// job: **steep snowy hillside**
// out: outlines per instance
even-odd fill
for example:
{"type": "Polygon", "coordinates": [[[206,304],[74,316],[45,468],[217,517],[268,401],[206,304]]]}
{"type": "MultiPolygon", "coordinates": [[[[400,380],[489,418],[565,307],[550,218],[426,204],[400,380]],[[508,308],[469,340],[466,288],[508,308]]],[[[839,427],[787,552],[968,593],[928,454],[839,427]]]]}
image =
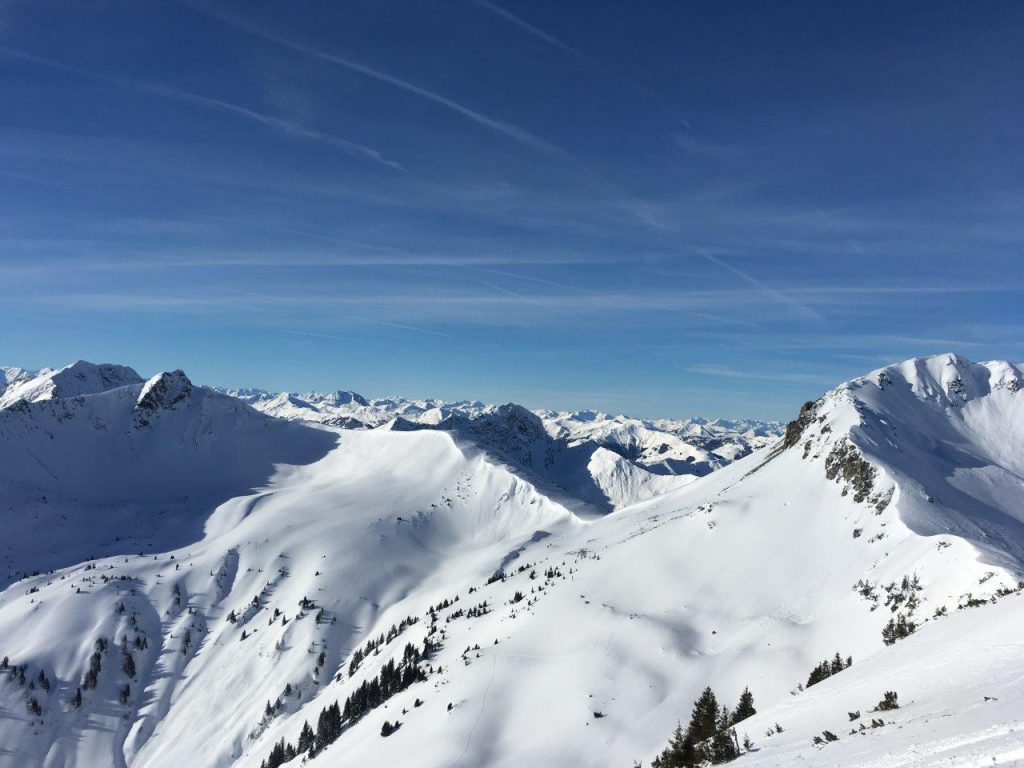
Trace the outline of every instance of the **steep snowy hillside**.
{"type": "Polygon", "coordinates": [[[5,535],[0,543],[0,586],[27,573],[74,564],[95,556],[171,548],[200,538],[210,511],[220,502],[264,484],[278,462],[306,463],[326,453],[336,441],[333,435],[316,428],[270,419],[233,399],[193,385],[181,371],[161,374],[144,383],[131,369],[78,363],[61,370],[46,372],[9,389],[4,408],[0,408],[0,507],[5,535]]]}
{"type": "Polygon", "coordinates": [[[1012,766],[1024,764],[1024,689],[1020,684],[1024,670],[1024,597],[1019,593],[999,600],[996,604],[972,608],[931,623],[900,644],[814,686],[799,696],[784,699],[737,726],[756,743],[755,751],[743,756],[735,765],[745,768],[786,768],[808,765],[869,768],[928,768],[966,766],[1012,766]],[[896,709],[886,709],[885,693],[896,693],[896,709]]]}
{"type": "MultiPolygon", "coordinates": [[[[739,726],[758,750],[740,756],[738,765],[909,765],[1006,763],[1020,757],[1020,649],[1022,550],[1022,373],[1016,366],[941,356],[891,366],[837,388],[805,406],[776,443],[661,495],[604,515],[589,515],[552,489],[551,470],[567,478],[572,441],[551,439],[551,421],[514,407],[377,429],[355,430],[268,420],[237,401],[201,392],[178,373],[92,395],[25,404],[0,412],[4,455],[0,475],[10,499],[3,526],[29,510],[8,557],[26,561],[47,551],[72,499],[88,498],[93,527],[109,529],[103,493],[123,503],[156,487],[207,500],[190,508],[201,527],[156,526],[149,541],[23,579],[0,593],[0,657],[9,657],[0,681],[0,766],[256,766],[289,758],[315,766],[626,766],[653,759],[706,685],[731,707],[749,685],[760,713],[739,726]],[[260,456],[245,491],[200,494],[228,458],[212,451],[160,484],[155,472],[133,485],[121,461],[149,466],[141,446],[106,459],[100,454],[142,444],[138,430],[166,430],[164,463],[210,438],[260,456]],[[837,652],[853,666],[801,692],[811,670],[837,652]],[[887,689],[899,692],[900,709],[869,715],[887,689]],[[856,707],[868,732],[848,736],[856,707]],[[92,486],[66,467],[85,460],[92,486]],[[200,396],[209,421],[194,421],[200,396]],[[825,729],[840,740],[811,743],[825,729]],[[566,456],[547,455],[552,444],[565,446],[566,456]]],[[[590,451],[584,475],[616,477],[625,487],[637,465],[603,446],[590,451]]]]}

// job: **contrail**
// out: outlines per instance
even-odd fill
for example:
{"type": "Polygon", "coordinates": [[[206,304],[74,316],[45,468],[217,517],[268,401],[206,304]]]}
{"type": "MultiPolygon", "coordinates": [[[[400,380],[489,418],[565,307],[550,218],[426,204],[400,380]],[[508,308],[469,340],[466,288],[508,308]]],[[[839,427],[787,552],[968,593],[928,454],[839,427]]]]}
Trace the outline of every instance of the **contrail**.
{"type": "Polygon", "coordinates": [[[481,125],[514,141],[552,155],[569,156],[564,150],[518,126],[483,114],[452,99],[406,80],[369,66],[355,60],[321,50],[260,28],[237,16],[188,0],[178,0],[196,11],[246,33],[300,53],[331,63],[444,107],[477,124],[481,125]]]}
{"type": "Polygon", "coordinates": [[[569,54],[606,73],[624,85],[640,94],[657,106],[667,116],[685,126],[689,124],[687,120],[665,104],[661,98],[651,93],[645,86],[618,70],[604,64],[593,57],[526,21],[490,0],[470,0],[477,6],[497,16],[508,23],[517,27],[536,39],[569,54]]]}
{"type": "Polygon", "coordinates": [[[794,299],[782,292],[769,286],[737,268],[701,249],[698,254],[712,263],[730,272],[749,284],[772,297],[777,301],[797,311],[798,315],[806,319],[822,320],[824,318],[809,306],[794,299]]]}
{"type": "Polygon", "coordinates": [[[513,25],[518,27],[534,37],[550,45],[594,64],[599,64],[586,54],[517,16],[489,0],[471,0],[478,6],[498,16],[513,25]]]}
{"type": "Polygon", "coordinates": [[[486,281],[481,281],[482,284],[492,289],[505,294],[525,303],[531,304],[552,313],[575,321],[581,323],[585,322],[582,319],[560,310],[555,309],[548,305],[531,297],[520,294],[486,281]]]}
{"type": "Polygon", "coordinates": [[[165,99],[190,104],[233,115],[279,131],[291,137],[314,141],[343,150],[350,154],[379,163],[395,170],[405,171],[401,165],[388,159],[377,149],[331,134],[306,127],[294,122],[269,115],[229,102],[194,93],[156,82],[107,74],[16,49],[0,46],[0,55],[82,77],[139,91],[165,99]]]}

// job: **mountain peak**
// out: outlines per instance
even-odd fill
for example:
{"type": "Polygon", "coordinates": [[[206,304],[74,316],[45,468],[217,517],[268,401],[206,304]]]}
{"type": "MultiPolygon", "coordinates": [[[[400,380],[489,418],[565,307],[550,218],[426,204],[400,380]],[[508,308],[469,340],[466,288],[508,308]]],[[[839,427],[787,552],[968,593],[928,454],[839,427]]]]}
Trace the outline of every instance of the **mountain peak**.
{"type": "Polygon", "coordinates": [[[179,403],[189,398],[193,391],[193,384],[181,369],[170,372],[163,372],[154,376],[147,381],[140,392],[135,408],[137,412],[137,425],[144,426],[148,424],[149,420],[144,414],[145,412],[154,413],[160,410],[173,408],[179,403]]]}
{"type": "Polygon", "coordinates": [[[858,397],[862,394],[859,390],[872,386],[882,390],[898,387],[906,388],[919,399],[943,407],[958,407],[1001,389],[1017,392],[1024,381],[1024,376],[1019,367],[1005,361],[992,361],[984,363],[976,363],[959,354],[946,353],[931,356],[912,358],[899,363],[881,368],[848,384],[850,390],[858,390],[858,397]]]}
{"type": "Polygon", "coordinates": [[[361,395],[355,392],[347,390],[338,390],[323,396],[323,400],[328,403],[337,406],[353,404],[366,407],[370,406],[368,400],[361,395]]]}
{"type": "Polygon", "coordinates": [[[122,387],[142,383],[142,378],[130,367],[111,364],[95,364],[81,359],[60,369],[43,369],[35,373],[17,369],[5,369],[5,378],[9,383],[0,397],[0,409],[20,400],[35,402],[97,394],[122,387]],[[9,379],[7,373],[13,374],[9,379]]]}

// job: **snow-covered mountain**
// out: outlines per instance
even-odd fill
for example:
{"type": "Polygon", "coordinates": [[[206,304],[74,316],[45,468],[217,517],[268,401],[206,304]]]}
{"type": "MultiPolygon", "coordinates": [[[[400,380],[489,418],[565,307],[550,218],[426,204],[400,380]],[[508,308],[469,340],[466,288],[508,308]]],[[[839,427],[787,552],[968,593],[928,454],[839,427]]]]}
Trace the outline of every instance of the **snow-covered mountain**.
{"type": "MultiPolygon", "coordinates": [[[[637,456],[650,452],[649,468],[662,465],[661,474],[678,474],[671,469],[675,461],[691,463],[699,459],[712,462],[708,469],[717,468],[773,441],[782,432],[780,423],[749,420],[665,419],[645,420],[593,411],[564,412],[541,410],[535,411],[552,437],[569,441],[588,440],[604,443],[618,453],[628,452],[637,456]]],[[[239,398],[266,414],[296,420],[305,420],[355,428],[360,426],[377,427],[397,418],[421,424],[436,424],[454,415],[475,418],[494,411],[500,407],[476,401],[413,400],[401,397],[368,399],[352,391],[293,393],[275,393],[250,388],[217,390],[239,398]]]]}
{"type": "Polygon", "coordinates": [[[12,399],[0,411],[0,481],[7,581],[0,606],[0,766],[257,766],[282,754],[312,766],[622,766],[653,759],[706,685],[731,705],[749,685],[759,713],[735,726],[754,743],[736,765],[905,766],[1007,764],[1024,758],[1023,640],[1024,510],[1024,376],[1019,366],[944,355],[897,364],[844,384],[803,406],[778,440],[760,425],[644,423],[587,414],[538,414],[513,406],[393,413],[381,423],[352,395],[346,416],[378,429],[349,429],[324,419],[280,420],[190,382],[181,372],[65,392],[58,381],[45,397],[12,399]],[[631,471],[672,480],[678,463],[707,465],[680,486],[598,515],[583,493],[604,476],[629,487],[631,471]],[[806,690],[809,672],[837,652],[854,663],[806,690]],[[752,452],[732,462],[708,442],[747,433],[752,452]],[[899,709],[870,712],[888,690],[898,692],[899,709]]]}
{"type": "Polygon", "coordinates": [[[481,402],[461,401],[448,402],[434,399],[413,400],[397,396],[384,398],[368,399],[357,393],[345,390],[299,393],[282,392],[276,393],[254,388],[217,390],[223,393],[239,398],[256,409],[269,415],[295,420],[302,420],[348,427],[377,427],[399,417],[408,421],[427,423],[436,422],[453,413],[475,416],[491,408],[481,402]]]}
{"type": "Polygon", "coordinates": [[[222,501],[251,491],[265,482],[279,462],[304,463],[324,454],[335,442],[334,436],[318,429],[270,418],[231,398],[192,384],[182,371],[163,373],[145,381],[129,368],[79,362],[60,370],[46,370],[9,387],[0,406],[0,482],[4,537],[0,545],[0,585],[5,585],[29,572],[71,565],[96,556],[179,546],[200,538],[210,510],[222,501]]]}
{"type": "Polygon", "coordinates": [[[116,365],[96,365],[82,360],[60,369],[46,369],[34,371],[18,368],[0,368],[2,388],[0,392],[0,408],[4,408],[20,400],[31,402],[71,398],[76,396],[94,394],[118,387],[143,382],[132,368],[116,365]]]}
{"type": "Polygon", "coordinates": [[[582,504],[593,512],[605,512],[672,490],[774,441],[781,433],[781,425],[773,422],[686,420],[649,421],[591,411],[560,412],[528,410],[515,404],[496,406],[474,401],[411,400],[397,397],[370,400],[350,391],[296,393],[270,393],[259,389],[217,390],[240,399],[270,416],[347,428],[438,429],[449,431],[485,450],[558,493],[567,494],[569,503],[582,504]]]}

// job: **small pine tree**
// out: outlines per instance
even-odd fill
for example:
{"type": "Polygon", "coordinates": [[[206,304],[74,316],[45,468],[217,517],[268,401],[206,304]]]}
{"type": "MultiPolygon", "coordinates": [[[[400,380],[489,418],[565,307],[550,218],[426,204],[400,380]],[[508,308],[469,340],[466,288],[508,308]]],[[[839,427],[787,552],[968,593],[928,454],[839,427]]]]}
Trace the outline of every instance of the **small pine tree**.
{"type": "Polygon", "coordinates": [[[297,753],[302,754],[312,749],[315,743],[315,735],[308,721],[305,721],[297,742],[297,753]]]}
{"type": "Polygon", "coordinates": [[[717,721],[719,714],[719,708],[715,695],[710,687],[706,687],[697,701],[695,702],[687,732],[694,744],[699,744],[711,738],[716,731],[717,721]]]}
{"type": "Polygon", "coordinates": [[[682,731],[681,724],[678,724],[668,745],[652,764],[652,768],[681,768],[695,764],[695,748],[692,739],[682,731]]]}
{"type": "Polygon", "coordinates": [[[731,716],[727,707],[723,706],[720,711],[716,723],[716,731],[711,740],[710,750],[712,763],[717,764],[725,763],[737,757],[737,753],[735,735],[731,728],[731,716]]]}
{"type": "Polygon", "coordinates": [[[134,679],[136,675],[136,669],[133,657],[130,651],[125,650],[123,653],[123,663],[122,668],[125,675],[132,679],[134,679]]]}
{"type": "Polygon", "coordinates": [[[882,630],[882,637],[884,645],[891,646],[897,641],[896,633],[895,620],[891,618],[882,630]]]}
{"type": "Polygon", "coordinates": [[[756,714],[757,711],[754,706],[753,694],[750,692],[749,688],[745,688],[741,695],[732,719],[734,724],[740,722],[756,714]]]}
{"type": "Polygon", "coordinates": [[[77,709],[81,707],[82,703],[82,694],[81,689],[82,688],[78,687],[73,695],[71,699],[71,704],[73,708],[77,709]]]}

